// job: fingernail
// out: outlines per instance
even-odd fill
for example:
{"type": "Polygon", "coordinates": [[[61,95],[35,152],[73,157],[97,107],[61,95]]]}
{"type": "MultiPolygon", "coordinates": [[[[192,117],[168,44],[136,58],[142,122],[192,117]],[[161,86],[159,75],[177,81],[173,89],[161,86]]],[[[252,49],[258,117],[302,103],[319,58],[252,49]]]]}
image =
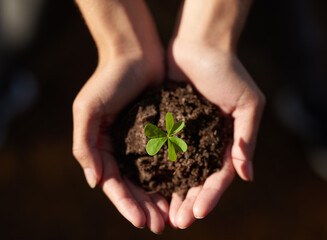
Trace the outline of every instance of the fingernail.
{"type": "Polygon", "coordinates": [[[253,166],[252,162],[248,162],[247,167],[247,174],[251,182],[252,181],[254,180],[254,178],[253,166]]]}
{"type": "Polygon", "coordinates": [[[89,186],[92,188],[95,188],[96,184],[96,180],[94,171],[90,168],[85,168],[84,171],[85,177],[89,186]]]}
{"type": "Polygon", "coordinates": [[[173,219],[171,219],[169,220],[172,227],[176,229],[177,227],[173,219]]]}
{"type": "Polygon", "coordinates": [[[179,227],[180,230],[183,230],[187,228],[188,227],[179,227]]]}
{"type": "Polygon", "coordinates": [[[184,221],[184,217],[178,216],[177,220],[176,218],[177,227],[182,230],[187,228],[189,226],[185,226],[184,221]]]}
{"type": "Polygon", "coordinates": [[[193,211],[194,217],[197,219],[202,219],[205,217],[203,216],[200,214],[199,215],[199,211],[198,208],[194,208],[193,211]]]}

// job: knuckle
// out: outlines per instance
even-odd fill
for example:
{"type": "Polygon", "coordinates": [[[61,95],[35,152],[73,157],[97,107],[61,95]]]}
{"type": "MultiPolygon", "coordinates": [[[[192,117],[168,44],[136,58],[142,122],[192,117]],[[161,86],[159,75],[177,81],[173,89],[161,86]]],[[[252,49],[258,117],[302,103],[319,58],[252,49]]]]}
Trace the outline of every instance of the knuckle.
{"type": "Polygon", "coordinates": [[[75,99],[72,106],[73,116],[84,116],[90,118],[100,115],[102,113],[104,104],[102,102],[98,97],[90,96],[85,97],[82,93],[82,95],[78,95],[75,99]]]}
{"type": "Polygon", "coordinates": [[[251,98],[251,102],[254,107],[254,108],[259,109],[263,109],[265,107],[266,103],[266,98],[262,92],[260,91],[257,93],[252,95],[251,98]]]}
{"type": "Polygon", "coordinates": [[[73,146],[73,147],[72,151],[73,155],[79,163],[83,166],[85,166],[88,161],[89,157],[88,157],[89,155],[87,151],[80,148],[76,147],[73,146]]]}
{"type": "Polygon", "coordinates": [[[266,103],[266,98],[264,94],[260,91],[259,93],[260,105],[263,107],[265,107],[266,103]]]}
{"type": "Polygon", "coordinates": [[[83,111],[85,111],[87,104],[83,101],[82,101],[77,97],[74,101],[72,106],[73,112],[73,114],[75,114],[79,113],[83,111]]]}

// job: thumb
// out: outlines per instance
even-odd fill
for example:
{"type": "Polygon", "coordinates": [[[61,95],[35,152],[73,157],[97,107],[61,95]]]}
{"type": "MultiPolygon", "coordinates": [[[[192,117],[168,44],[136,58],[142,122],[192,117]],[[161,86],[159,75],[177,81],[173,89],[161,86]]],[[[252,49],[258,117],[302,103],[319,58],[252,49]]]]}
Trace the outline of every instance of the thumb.
{"type": "Polygon", "coordinates": [[[253,181],[253,167],[252,160],[254,153],[259,126],[265,103],[265,99],[262,93],[259,90],[258,94],[253,94],[249,97],[243,98],[246,100],[240,99],[241,104],[238,105],[232,115],[234,119],[234,140],[231,153],[233,165],[236,171],[240,177],[244,180],[249,181],[253,181]]]}
{"type": "Polygon", "coordinates": [[[99,104],[95,103],[89,103],[84,101],[77,97],[73,105],[73,154],[83,169],[87,181],[90,187],[93,188],[99,183],[102,177],[102,162],[101,155],[97,147],[100,131],[101,119],[100,108],[99,104]]]}

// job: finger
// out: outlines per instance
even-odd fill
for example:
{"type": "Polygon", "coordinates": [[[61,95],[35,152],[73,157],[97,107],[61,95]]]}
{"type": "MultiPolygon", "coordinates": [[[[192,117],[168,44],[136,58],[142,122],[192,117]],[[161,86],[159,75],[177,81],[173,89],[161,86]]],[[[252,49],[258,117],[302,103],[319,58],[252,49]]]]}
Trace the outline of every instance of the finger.
{"type": "Polygon", "coordinates": [[[124,181],[120,176],[118,167],[112,155],[108,153],[103,153],[104,163],[104,170],[102,184],[102,188],[104,192],[114,205],[121,214],[136,227],[141,228],[145,226],[146,222],[146,217],[144,213],[142,208],[131,192],[126,185],[124,181]]]}
{"type": "Polygon", "coordinates": [[[225,159],[226,159],[222,168],[220,171],[213,174],[208,177],[205,182],[200,193],[198,195],[194,204],[193,209],[193,213],[195,218],[199,219],[203,218],[209,214],[216,205],[224,192],[231,183],[234,177],[235,173],[230,155],[230,147],[226,154],[225,159]]]}
{"type": "Polygon", "coordinates": [[[198,186],[196,187],[192,187],[188,192],[186,196],[176,215],[175,222],[178,228],[183,229],[187,228],[188,227],[196,220],[193,213],[193,206],[196,200],[198,195],[200,192],[202,188],[202,186],[198,186]]]}
{"type": "Polygon", "coordinates": [[[176,216],[177,213],[179,209],[183,202],[181,198],[177,193],[173,193],[172,196],[171,203],[170,201],[169,216],[169,220],[172,227],[177,228],[177,226],[175,222],[176,216]]]}
{"type": "Polygon", "coordinates": [[[164,230],[165,224],[164,220],[159,210],[156,206],[151,200],[151,199],[146,193],[144,190],[136,186],[127,179],[125,179],[127,185],[142,208],[145,214],[146,218],[146,223],[149,229],[153,232],[157,234],[159,234],[164,230]]]}
{"type": "Polygon", "coordinates": [[[90,103],[86,103],[76,100],[73,106],[73,122],[74,126],[73,137],[73,154],[82,167],[87,181],[91,188],[94,188],[100,180],[102,176],[102,161],[100,153],[98,150],[97,145],[99,133],[99,127],[101,124],[101,120],[99,116],[99,112],[100,108],[98,104],[90,103]]]}
{"type": "Polygon", "coordinates": [[[262,114],[264,107],[265,102],[264,98],[262,94],[256,95],[252,94],[248,94],[248,97],[245,97],[245,100],[241,100],[232,115],[234,119],[234,140],[232,148],[232,159],[234,167],[239,176],[244,180],[253,180],[253,169],[252,160],[255,148],[257,135],[262,114]]]}
{"type": "Polygon", "coordinates": [[[169,222],[168,221],[169,215],[169,206],[166,199],[159,194],[155,193],[157,194],[151,194],[150,196],[153,203],[154,203],[161,214],[162,217],[165,223],[169,222]]]}

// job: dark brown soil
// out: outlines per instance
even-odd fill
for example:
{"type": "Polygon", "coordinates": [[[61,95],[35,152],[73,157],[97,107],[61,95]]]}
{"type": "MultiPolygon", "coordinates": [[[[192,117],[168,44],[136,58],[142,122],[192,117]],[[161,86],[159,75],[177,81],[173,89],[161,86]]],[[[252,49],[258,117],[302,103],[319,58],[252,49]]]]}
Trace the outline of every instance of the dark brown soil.
{"type": "Polygon", "coordinates": [[[154,90],[145,92],[141,98],[133,105],[127,108],[116,121],[112,130],[112,133],[115,140],[115,153],[116,157],[119,161],[121,170],[125,175],[148,192],[158,192],[169,200],[173,192],[177,192],[180,196],[184,197],[189,188],[202,184],[209,175],[219,170],[222,166],[222,161],[226,146],[231,137],[232,121],[230,117],[223,116],[217,107],[210,103],[198,94],[191,85],[181,84],[166,81],[164,85],[154,90]],[[168,157],[167,144],[153,157],[148,155],[145,149],[148,139],[144,133],[144,128],[147,123],[151,123],[166,131],[165,122],[165,116],[167,112],[171,112],[176,122],[181,121],[185,121],[185,127],[176,136],[184,140],[188,145],[188,150],[184,153],[178,153],[176,162],[170,161],[168,157]]]}

